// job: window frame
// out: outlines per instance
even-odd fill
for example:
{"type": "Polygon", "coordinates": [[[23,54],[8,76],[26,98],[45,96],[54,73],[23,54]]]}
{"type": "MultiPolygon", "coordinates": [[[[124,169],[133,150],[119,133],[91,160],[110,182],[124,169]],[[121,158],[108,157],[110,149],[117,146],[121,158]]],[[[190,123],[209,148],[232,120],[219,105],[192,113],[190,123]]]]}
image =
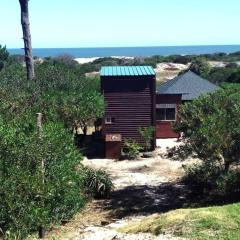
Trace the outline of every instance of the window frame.
{"type": "Polygon", "coordinates": [[[113,124],[115,122],[115,118],[111,116],[106,116],[105,119],[105,124],[108,125],[113,124]]]}
{"type": "MultiPolygon", "coordinates": [[[[156,104],[156,112],[159,109],[164,109],[164,118],[163,120],[157,119],[155,120],[157,121],[172,122],[177,120],[177,104],[170,104],[166,103],[168,104],[156,104]],[[169,109],[173,109],[175,110],[175,114],[174,119],[168,120],[170,119],[166,119],[167,113],[166,115],[166,110],[169,109]]],[[[157,114],[156,115],[157,117],[157,114]]]]}

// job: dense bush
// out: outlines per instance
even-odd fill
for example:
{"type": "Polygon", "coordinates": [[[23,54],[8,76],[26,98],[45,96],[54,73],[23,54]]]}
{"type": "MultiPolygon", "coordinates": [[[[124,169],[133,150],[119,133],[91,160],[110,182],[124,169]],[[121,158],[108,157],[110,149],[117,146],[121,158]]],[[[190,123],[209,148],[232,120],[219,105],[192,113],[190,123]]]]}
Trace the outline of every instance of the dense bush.
{"type": "Polygon", "coordinates": [[[53,224],[68,219],[84,205],[85,199],[84,194],[86,190],[83,186],[83,175],[77,171],[82,156],[73,144],[72,128],[75,120],[81,121],[83,116],[85,124],[91,124],[101,113],[95,111],[94,106],[103,110],[103,99],[100,93],[100,84],[99,79],[89,79],[84,77],[78,65],[58,59],[50,60],[36,66],[36,79],[31,82],[27,82],[24,65],[11,57],[6,63],[0,74],[0,183],[0,232],[5,235],[10,234],[12,238],[23,239],[30,233],[37,230],[41,226],[47,227],[53,224]],[[39,138],[36,127],[36,116],[38,112],[43,113],[43,137],[39,138]],[[67,119],[61,112],[64,106],[68,111],[67,119]],[[79,106],[84,106],[84,113],[79,106]],[[78,94],[83,97],[75,99],[78,94]],[[41,166],[44,161],[44,168],[41,166]],[[84,105],[88,100],[88,105],[84,105]],[[77,113],[81,110],[81,114],[77,113]]]}
{"type": "Polygon", "coordinates": [[[9,232],[21,239],[33,231],[36,231],[41,225],[46,227],[51,224],[58,223],[69,218],[84,205],[84,198],[81,194],[81,176],[75,171],[82,158],[81,154],[77,151],[73,145],[71,135],[65,131],[61,125],[57,124],[47,124],[44,128],[44,133],[41,139],[36,135],[34,127],[27,123],[23,124],[10,125],[1,121],[0,128],[0,183],[1,181],[0,192],[1,199],[0,206],[0,228],[3,233],[9,232]],[[44,168],[41,166],[44,161],[44,168]]]}
{"type": "Polygon", "coordinates": [[[129,139],[125,139],[123,146],[123,156],[128,159],[136,159],[139,155],[139,154],[142,149],[142,148],[136,141],[129,139]]]}
{"type": "Polygon", "coordinates": [[[197,191],[197,194],[209,194],[215,196],[223,196],[235,194],[240,194],[240,172],[237,170],[230,170],[226,172],[222,172],[221,168],[215,163],[197,163],[189,166],[184,166],[186,174],[183,178],[183,181],[197,191]]]}
{"type": "MultiPolygon", "coordinates": [[[[211,188],[212,183],[219,190],[216,185],[221,186],[225,185],[227,190],[229,185],[228,181],[238,182],[239,179],[234,180],[232,171],[235,171],[235,175],[238,179],[239,175],[236,169],[240,162],[240,120],[240,88],[237,84],[225,85],[224,88],[214,93],[199,98],[190,103],[183,105],[180,112],[180,117],[181,121],[177,122],[175,126],[175,130],[183,133],[183,139],[188,148],[187,147],[189,153],[194,152],[202,162],[202,164],[191,169],[187,172],[191,180],[199,183],[199,186],[204,185],[205,188],[207,184],[211,188]]],[[[232,186],[236,186],[233,182],[232,186]]]]}
{"type": "Polygon", "coordinates": [[[103,170],[96,170],[92,169],[89,167],[82,167],[80,173],[82,180],[83,188],[85,189],[85,193],[91,196],[96,198],[100,198],[108,196],[108,195],[113,188],[113,184],[109,175],[103,170]]]}
{"type": "Polygon", "coordinates": [[[205,59],[198,59],[194,60],[191,64],[189,70],[190,70],[198,75],[203,76],[201,77],[206,77],[210,70],[210,66],[207,61],[203,60],[205,59]]]}
{"type": "Polygon", "coordinates": [[[240,68],[238,65],[232,64],[230,66],[230,64],[225,67],[217,68],[212,68],[209,72],[204,75],[207,79],[217,84],[225,82],[234,83],[240,83],[240,68]]]}
{"type": "Polygon", "coordinates": [[[6,46],[4,47],[3,48],[0,44],[0,71],[2,70],[5,64],[5,63],[7,60],[9,56],[9,54],[7,50],[6,51],[6,46]]]}

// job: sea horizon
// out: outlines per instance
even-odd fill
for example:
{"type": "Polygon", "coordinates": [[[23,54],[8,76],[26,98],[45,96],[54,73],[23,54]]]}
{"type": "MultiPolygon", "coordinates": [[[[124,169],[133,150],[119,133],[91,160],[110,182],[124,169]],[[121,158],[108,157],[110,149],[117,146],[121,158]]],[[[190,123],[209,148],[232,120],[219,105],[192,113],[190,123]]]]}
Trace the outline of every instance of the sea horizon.
{"type": "MultiPolygon", "coordinates": [[[[39,57],[55,57],[61,55],[67,54],[72,56],[75,58],[82,58],[105,57],[117,56],[136,57],[148,57],[156,55],[168,56],[169,55],[192,55],[220,53],[220,52],[229,54],[235,52],[240,51],[240,44],[233,45],[204,45],[166,46],[153,46],[131,47],[107,47],[73,48],[33,48],[33,55],[39,57]]],[[[7,48],[11,55],[15,55],[17,54],[24,55],[24,50],[20,48],[7,48]]]]}

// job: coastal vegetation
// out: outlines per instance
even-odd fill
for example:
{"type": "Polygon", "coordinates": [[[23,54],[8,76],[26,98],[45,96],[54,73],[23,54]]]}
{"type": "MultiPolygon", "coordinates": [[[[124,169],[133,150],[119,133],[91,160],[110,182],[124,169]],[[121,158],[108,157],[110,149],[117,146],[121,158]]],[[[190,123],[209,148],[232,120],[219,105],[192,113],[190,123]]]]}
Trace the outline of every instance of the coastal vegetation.
{"type": "Polygon", "coordinates": [[[152,142],[154,138],[155,128],[153,127],[140,127],[139,130],[139,132],[143,139],[145,144],[144,145],[144,149],[145,151],[149,151],[151,150],[152,142]]]}
{"type": "Polygon", "coordinates": [[[175,130],[183,133],[183,140],[184,144],[181,150],[185,153],[185,157],[192,154],[196,154],[197,158],[201,161],[187,168],[186,175],[184,181],[193,186],[197,187],[198,194],[201,192],[215,195],[238,194],[240,193],[239,183],[240,179],[239,165],[240,155],[239,156],[240,148],[240,125],[239,121],[240,115],[240,88],[238,84],[227,85],[223,85],[223,88],[211,94],[198,98],[190,103],[184,104],[180,110],[180,117],[181,121],[176,122],[175,126],[175,130]]]}
{"type": "Polygon", "coordinates": [[[4,47],[3,48],[0,44],[0,71],[2,70],[9,56],[9,54],[6,48],[6,46],[4,47]]]}
{"type": "MultiPolygon", "coordinates": [[[[180,55],[160,56],[144,57],[126,58],[122,58],[106,57],[97,59],[92,62],[81,64],[77,63],[72,56],[65,54],[53,58],[51,57],[47,57],[42,60],[52,62],[62,62],[66,63],[70,66],[74,67],[78,69],[79,73],[84,74],[94,72],[99,72],[102,66],[119,66],[142,65],[149,65],[156,68],[157,64],[162,63],[190,64],[189,69],[214,83],[219,84],[223,82],[240,83],[240,66],[238,62],[240,62],[240,52],[237,52],[228,54],[222,53],[210,54],[194,55],[180,55]],[[220,62],[224,63],[225,67],[221,67],[211,66],[208,62],[220,62]]],[[[25,62],[23,56],[19,55],[13,55],[9,57],[21,63],[25,62]]],[[[35,57],[35,61],[37,61],[38,57],[35,57]]]]}
{"type": "Polygon", "coordinates": [[[5,48],[0,48],[0,60],[4,63],[0,73],[0,152],[0,195],[1,199],[0,206],[0,232],[6,239],[23,239],[28,235],[43,228],[47,229],[54,224],[66,221],[82,208],[91,196],[103,196],[111,190],[112,186],[109,176],[103,172],[83,168],[81,163],[82,155],[74,144],[73,129],[91,124],[98,118],[102,116],[104,105],[100,90],[99,79],[86,78],[81,72],[78,67],[59,60],[49,61],[35,64],[35,76],[34,81],[29,81],[26,76],[24,65],[8,55],[5,48]],[[40,127],[37,121],[37,113],[42,113],[43,119],[40,127]],[[87,194],[89,191],[95,193],[91,195],[87,194]]]}
{"type": "Polygon", "coordinates": [[[207,79],[211,81],[216,84],[219,84],[225,82],[236,83],[240,83],[240,64],[239,66],[240,58],[240,52],[237,52],[228,54],[222,53],[211,54],[193,55],[185,55],[157,56],[147,57],[125,58],[113,58],[115,57],[100,58],[94,61],[89,63],[81,64],[81,71],[85,73],[90,72],[98,72],[102,66],[119,66],[142,65],[149,65],[156,68],[158,63],[167,63],[186,64],[184,65],[190,64],[190,66],[187,70],[189,69],[202,77],[207,79]],[[211,66],[209,62],[220,62],[224,63],[225,67],[211,66]]]}
{"type": "Polygon", "coordinates": [[[124,157],[131,160],[131,159],[135,159],[139,157],[140,152],[142,149],[142,147],[135,141],[131,139],[125,139],[123,146],[123,157],[124,157]]]}
{"type": "MultiPolygon", "coordinates": [[[[221,89],[215,93],[200,98],[190,103],[186,103],[181,110],[181,121],[175,126],[177,130],[184,133],[185,148],[180,150],[182,155],[195,154],[200,161],[194,165],[186,168],[186,174],[183,181],[195,195],[214,202],[218,200],[224,202],[225,197],[229,196],[238,199],[239,193],[239,135],[240,101],[238,84],[232,84],[239,82],[239,67],[237,63],[240,53],[195,56],[176,56],[127,59],[105,58],[96,60],[92,63],[78,64],[71,56],[63,55],[56,58],[47,58],[41,61],[35,57],[35,76],[34,81],[28,81],[25,72],[24,58],[20,56],[9,56],[5,47],[0,47],[0,56],[1,67],[0,74],[0,98],[1,102],[0,111],[0,182],[5,183],[0,186],[0,195],[3,200],[0,204],[0,228],[3,235],[7,238],[14,238],[21,239],[34,232],[38,231],[41,226],[48,228],[55,224],[67,221],[86,204],[90,197],[102,197],[107,195],[113,187],[111,179],[106,172],[83,167],[81,163],[83,156],[74,143],[74,133],[80,129],[85,135],[88,127],[93,125],[95,121],[103,116],[104,110],[104,101],[100,91],[100,81],[98,77],[90,78],[84,74],[94,71],[98,71],[102,65],[141,65],[146,64],[156,66],[157,63],[166,61],[177,62],[191,62],[190,69],[202,76],[220,85],[221,89]],[[229,61],[225,68],[210,67],[209,60],[220,61],[229,61]],[[36,113],[42,113],[43,117],[42,133],[39,137],[36,113]],[[45,168],[41,168],[43,160],[45,168]]],[[[223,222],[232,218],[230,227],[239,224],[237,216],[233,214],[233,209],[237,211],[240,207],[236,204],[217,207],[194,209],[181,209],[161,215],[157,218],[151,219],[141,231],[149,231],[157,233],[172,231],[175,235],[194,238],[199,230],[199,236],[206,239],[214,234],[218,237],[228,232],[228,228],[223,226],[223,222]],[[178,217],[175,222],[171,221],[173,215],[178,217]],[[187,216],[188,221],[183,221],[181,216],[187,216]],[[213,230],[206,233],[206,226],[213,230]],[[186,227],[189,231],[184,234],[186,227]],[[205,216],[206,211],[211,214],[205,216]],[[160,217],[166,221],[159,221],[160,217]],[[179,231],[175,230],[179,226],[179,231]]],[[[142,149],[134,142],[127,140],[124,144],[124,155],[131,159],[136,159],[142,149]]],[[[145,150],[149,149],[151,138],[154,133],[152,129],[139,129],[146,143],[145,150]]],[[[140,231],[139,227],[132,228],[128,231],[140,231]]],[[[234,240],[237,230],[229,235],[234,240]]]]}

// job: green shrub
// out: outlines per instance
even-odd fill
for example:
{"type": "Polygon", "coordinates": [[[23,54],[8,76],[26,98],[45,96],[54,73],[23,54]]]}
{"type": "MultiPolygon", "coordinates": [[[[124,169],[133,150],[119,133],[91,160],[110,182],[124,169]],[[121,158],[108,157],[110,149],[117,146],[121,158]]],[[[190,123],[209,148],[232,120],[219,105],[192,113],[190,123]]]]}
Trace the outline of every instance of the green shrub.
{"type": "Polygon", "coordinates": [[[89,167],[82,167],[80,173],[82,180],[83,187],[85,191],[85,193],[91,196],[96,198],[100,198],[108,196],[108,195],[113,188],[113,184],[111,179],[109,175],[103,170],[95,170],[89,167]]]}
{"type": "MultiPolygon", "coordinates": [[[[186,175],[183,179],[191,186],[195,186],[197,190],[203,193],[209,193],[215,195],[225,195],[238,193],[240,189],[239,185],[240,181],[240,174],[238,170],[240,161],[240,121],[240,91],[239,84],[222,84],[222,88],[215,92],[200,97],[192,101],[181,106],[179,114],[180,121],[176,122],[174,128],[177,132],[182,133],[184,146],[179,148],[181,156],[185,158],[193,154],[200,160],[200,164],[194,164],[186,169],[186,175]]],[[[232,70],[228,67],[227,71],[232,70]]]]}
{"type": "Polygon", "coordinates": [[[0,228],[3,233],[12,235],[18,239],[22,239],[32,232],[37,231],[40,226],[45,226],[46,228],[51,225],[71,218],[84,204],[85,200],[82,193],[81,186],[81,176],[76,172],[76,167],[80,162],[82,157],[78,150],[73,146],[72,137],[69,133],[64,130],[62,125],[56,124],[47,124],[44,128],[44,134],[41,139],[35,134],[36,130],[25,122],[25,129],[22,123],[8,125],[1,121],[0,126],[0,200],[0,228]],[[45,164],[43,175],[42,168],[42,160],[45,164]]]}
{"type": "Polygon", "coordinates": [[[139,154],[142,149],[141,145],[140,147],[139,145],[136,141],[128,139],[125,139],[123,147],[123,154],[124,154],[126,158],[131,159],[136,159],[139,155],[139,154]]]}
{"type": "Polygon", "coordinates": [[[145,150],[147,151],[151,150],[153,138],[155,136],[153,136],[155,132],[155,128],[151,126],[147,127],[143,127],[139,128],[139,132],[144,140],[145,144],[145,150]]]}
{"type": "Polygon", "coordinates": [[[219,165],[215,164],[197,163],[199,164],[194,164],[185,168],[185,175],[183,178],[184,182],[188,184],[191,187],[195,188],[199,194],[205,194],[212,195],[225,196],[233,194],[240,192],[240,172],[236,170],[222,171],[219,165]]]}
{"type": "Polygon", "coordinates": [[[185,174],[184,178],[183,176],[184,183],[185,181],[188,185],[195,186],[199,189],[198,190],[203,192],[206,190],[210,190],[214,188],[216,184],[216,180],[220,174],[219,167],[217,167],[214,163],[214,165],[198,163],[196,163],[189,166],[184,166],[185,174]]]}

